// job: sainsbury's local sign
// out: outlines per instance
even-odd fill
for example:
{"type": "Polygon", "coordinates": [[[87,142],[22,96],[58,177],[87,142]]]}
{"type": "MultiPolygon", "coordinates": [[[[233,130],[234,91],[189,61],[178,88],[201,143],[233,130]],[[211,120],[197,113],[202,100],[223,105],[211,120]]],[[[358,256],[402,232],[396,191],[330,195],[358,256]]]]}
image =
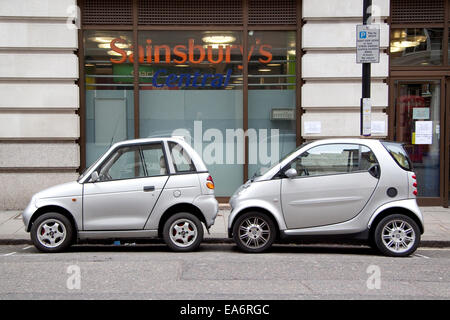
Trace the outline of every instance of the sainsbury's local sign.
{"type": "MultiPolygon", "coordinates": [[[[156,65],[162,63],[176,65],[184,65],[188,63],[195,66],[204,62],[212,64],[227,63],[231,63],[231,58],[233,51],[238,50],[243,55],[243,45],[225,44],[218,45],[216,49],[209,45],[205,46],[195,43],[195,39],[189,38],[186,46],[182,44],[171,46],[163,44],[153,44],[151,39],[146,39],[145,46],[139,45],[138,50],[138,59],[139,63],[156,65]]],[[[214,88],[226,87],[229,84],[232,72],[231,68],[227,69],[225,73],[203,73],[199,72],[189,73],[172,73],[167,69],[161,68],[154,71],[151,77],[151,82],[154,87],[158,88],[167,87],[171,88],[178,87],[201,87],[210,86],[214,88]]],[[[121,38],[115,38],[110,43],[111,50],[117,53],[117,57],[109,58],[113,64],[118,65],[128,62],[134,63],[134,54],[119,47],[119,43],[126,44],[125,40],[121,38]]],[[[261,44],[258,40],[255,45],[251,45],[248,50],[248,62],[257,51],[259,57],[258,62],[266,64],[272,61],[271,45],[261,44]]],[[[242,70],[242,64],[237,67],[242,70]]]]}

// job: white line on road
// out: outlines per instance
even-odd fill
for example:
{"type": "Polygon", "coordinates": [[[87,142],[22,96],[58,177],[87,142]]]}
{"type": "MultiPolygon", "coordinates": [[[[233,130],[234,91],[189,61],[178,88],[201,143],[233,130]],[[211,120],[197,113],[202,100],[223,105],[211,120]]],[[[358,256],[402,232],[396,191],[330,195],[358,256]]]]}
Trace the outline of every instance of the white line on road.
{"type": "Polygon", "coordinates": [[[415,253],[415,256],[427,259],[429,259],[431,258],[417,253],[415,253]]]}
{"type": "Polygon", "coordinates": [[[26,250],[33,247],[34,246],[29,245],[31,246],[27,246],[23,248],[22,249],[22,250],[26,250]]]}
{"type": "Polygon", "coordinates": [[[3,257],[4,255],[4,257],[13,255],[17,252],[13,252],[6,254],[2,255],[3,257]]]}

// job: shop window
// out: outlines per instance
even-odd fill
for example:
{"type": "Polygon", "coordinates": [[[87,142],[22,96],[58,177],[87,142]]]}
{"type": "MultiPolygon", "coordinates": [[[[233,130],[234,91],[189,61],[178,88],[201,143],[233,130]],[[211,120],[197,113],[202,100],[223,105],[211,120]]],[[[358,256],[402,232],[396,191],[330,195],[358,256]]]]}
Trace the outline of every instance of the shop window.
{"type": "MultiPolygon", "coordinates": [[[[84,35],[84,56],[86,111],[86,166],[90,165],[107,150],[112,143],[119,141],[134,138],[133,106],[134,102],[133,89],[133,74],[125,72],[121,68],[117,68],[117,63],[121,58],[121,52],[131,53],[130,44],[132,40],[132,32],[124,31],[101,31],[85,30],[84,35]]],[[[132,70],[132,64],[127,61],[123,63],[129,67],[128,71],[132,70]]]]}
{"type": "MultiPolygon", "coordinates": [[[[203,159],[215,181],[217,186],[215,191],[217,196],[230,196],[243,181],[244,149],[244,136],[242,119],[243,115],[243,99],[242,32],[224,31],[140,31],[138,36],[139,40],[139,90],[140,138],[173,135],[181,135],[191,144],[203,159]]],[[[184,171],[191,169],[187,164],[177,163],[178,169],[184,171]]],[[[128,68],[119,64],[118,68],[128,68]]],[[[131,58],[126,56],[124,63],[131,58]]]]}
{"type": "Polygon", "coordinates": [[[390,51],[391,61],[391,66],[434,66],[442,64],[442,52],[443,28],[391,28],[391,35],[390,51]]]}
{"type": "Polygon", "coordinates": [[[296,33],[292,31],[250,31],[248,35],[249,56],[250,56],[248,67],[249,74],[248,79],[248,112],[249,142],[248,146],[249,152],[249,176],[262,173],[295,148],[296,144],[296,60],[296,33]]]}

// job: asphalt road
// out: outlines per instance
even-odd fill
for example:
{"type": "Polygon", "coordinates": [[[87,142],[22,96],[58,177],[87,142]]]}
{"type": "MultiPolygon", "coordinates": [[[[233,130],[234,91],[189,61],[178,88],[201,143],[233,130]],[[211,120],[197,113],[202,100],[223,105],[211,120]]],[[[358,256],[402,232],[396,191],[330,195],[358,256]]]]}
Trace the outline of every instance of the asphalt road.
{"type": "Polygon", "coordinates": [[[34,247],[27,245],[0,246],[0,299],[201,299],[422,299],[450,299],[450,249],[421,248],[410,258],[392,258],[380,256],[370,249],[362,246],[352,246],[276,245],[269,253],[253,255],[241,253],[232,244],[203,244],[199,251],[191,253],[172,253],[162,244],[129,246],[81,245],[72,247],[68,252],[57,254],[39,254],[34,247]]]}

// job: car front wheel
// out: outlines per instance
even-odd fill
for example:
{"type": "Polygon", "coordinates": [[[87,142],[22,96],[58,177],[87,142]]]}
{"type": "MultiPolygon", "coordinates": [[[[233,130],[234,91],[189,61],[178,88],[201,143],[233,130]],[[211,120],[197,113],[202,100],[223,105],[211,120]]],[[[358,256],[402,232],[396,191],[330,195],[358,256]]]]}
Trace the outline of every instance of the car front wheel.
{"type": "Polygon", "coordinates": [[[420,231],[416,222],[409,217],[401,214],[394,214],[386,217],[381,220],[376,227],[374,234],[374,241],[380,252],[388,256],[397,257],[403,257],[408,256],[416,250],[420,242],[420,231]]]}
{"type": "Polygon", "coordinates": [[[45,213],[34,221],[30,232],[32,241],[36,248],[43,252],[61,252],[71,245],[73,236],[73,227],[68,218],[59,213],[45,213]]]}
{"type": "Polygon", "coordinates": [[[172,250],[180,252],[183,251],[192,251],[197,249],[203,239],[203,227],[201,222],[195,215],[188,213],[177,213],[169,218],[165,223],[163,229],[163,237],[165,242],[172,250]]]}
{"type": "Polygon", "coordinates": [[[239,217],[235,223],[233,229],[233,238],[239,248],[245,252],[252,253],[258,253],[263,252],[270,248],[274,241],[276,232],[274,223],[266,214],[258,212],[248,212],[239,217]]]}

